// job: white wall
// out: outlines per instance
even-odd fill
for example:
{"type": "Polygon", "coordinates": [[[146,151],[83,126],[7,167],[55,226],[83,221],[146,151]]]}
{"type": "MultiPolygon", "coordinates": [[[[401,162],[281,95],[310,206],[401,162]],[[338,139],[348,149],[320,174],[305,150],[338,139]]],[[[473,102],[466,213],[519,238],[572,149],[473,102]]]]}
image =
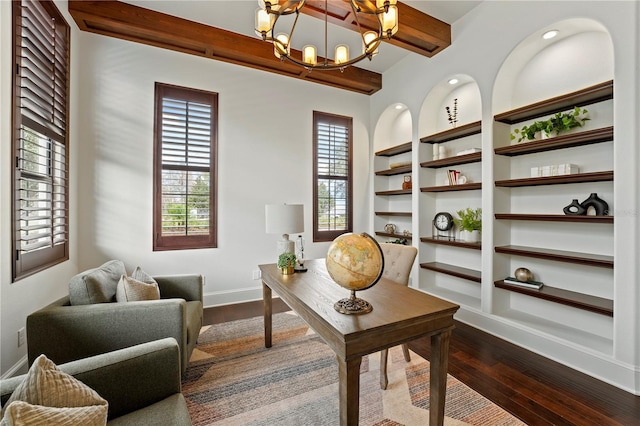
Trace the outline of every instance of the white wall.
{"type": "MultiPolygon", "coordinates": [[[[578,9],[575,2],[532,1],[528,2],[486,1],[475,8],[452,26],[453,45],[431,59],[410,55],[385,74],[383,89],[371,97],[371,126],[383,121],[388,106],[398,102],[407,105],[414,116],[420,116],[413,124],[414,149],[425,130],[420,107],[433,88],[454,75],[467,75],[477,82],[482,103],[482,144],[483,150],[482,181],[491,183],[499,167],[493,165],[493,115],[521,105],[506,105],[519,99],[500,99],[501,105],[496,105],[494,86],[503,64],[522,40],[563,20],[581,18],[595,21],[609,33],[613,44],[615,63],[611,70],[609,49],[604,49],[610,41],[596,33],[579,36],[592,45],[592,54],[586,57],[558,57],[558,61],[579,61],[586,69],[572,81],[579,86],[566,88],[559,93],[585,88],[583,78],[605,78],[613,72],[615,84],[613,106],[614,114],[615,138],[613,158],[605,159],[615,167],[614,243],[603,250],[613,250],[616,261],[612,288],[602,289],[603,294],[613,298],[615,314],[612,326],[608,325],[613,342],[608,351],[577,344],[559,334],[506,319],[497,314],[494,297],[493,276],[494,221],[486,220],[483,229],[483,243],[482,264],[481,306],[460,309],[457,318],[546,356],[635,393],[640,393],[639,290],[640,272],[637,260],[640,256],[640,176],[637,165],[640,160],[638,117],[640,113],[639,43],[640,3],[631,1],[613,2],[585,2],[578,9]]],[[[482,188],[482,205],[484,218],[492,218],[494,211],[494,189],[488,184],[482,188]]],[[[529,63],[532,72],[539,74],[545,71],[538,68],[540,62],[529,63]]],[[[557,95],[553,80],[542,86],[557,95]]],[[[423,215],[414,199],[414,219],[423,215]]],[[[592,316],[587,320],[596,328],[600,323],[592,316]]],[[[514,97],[529,98],[531,93],[517,93],[514,97]]],[[[426,246],[414,241],[421,251],[426,246]]],[[[414,198],[421,197],[420,193],[414,190],[414,198]]],[[[549,96],[541,92],[540,100],[549,96]]],[[[420,172],[419,168],[414,168],[414,175],[420,172]]]]}

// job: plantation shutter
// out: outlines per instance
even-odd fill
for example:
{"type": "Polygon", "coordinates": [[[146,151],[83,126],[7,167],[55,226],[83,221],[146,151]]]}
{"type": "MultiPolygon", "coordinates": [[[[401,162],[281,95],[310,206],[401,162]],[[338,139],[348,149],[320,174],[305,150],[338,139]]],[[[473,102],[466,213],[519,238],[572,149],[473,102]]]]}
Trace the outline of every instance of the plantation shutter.
{"type": "Polygon", "coordinates": [[[53,3],[46,1],[24,1],[13,3],[14,16],[16,64],[14,79],[14,149],[16,157],[14,173],[14,248],[16,252],[13,275],[14,280],[68,259],[68,134],[68,99],[69,27],[53,3]]]}
{"type": "Polygon", "coordinates": [[[319,241],[331,240],[341,234],[352,230],[352,215],[351,190],[352,186],[351,141],[351,118],[314,112],[314,127],[315,173],[314,240],[319,241]]]}
{"type": "Polygon", "coordinates": [[[156,191],[157,195],[154,230],[155,234],[154,246],[155,250],[190,248],[215,247],[215,195],[213,191],[215,174],[215,151],[217,94],[167,85],[156,84],[157,115],[156,120],[156,154],[158,161],[156,165],[156,191]]]}

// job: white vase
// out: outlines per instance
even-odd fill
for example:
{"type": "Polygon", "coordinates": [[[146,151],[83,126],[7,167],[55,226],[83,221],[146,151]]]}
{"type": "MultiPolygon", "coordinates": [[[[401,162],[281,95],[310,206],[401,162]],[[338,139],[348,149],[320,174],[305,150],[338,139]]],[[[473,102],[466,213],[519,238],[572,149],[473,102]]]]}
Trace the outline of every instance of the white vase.
{"type": "Polygon", "coordinates": [[[460,232],[460,236],[463,241],[472,243],[476,243],[481,241],[480,231],[476,230],[472,231],[462,231],[460,232]]]}

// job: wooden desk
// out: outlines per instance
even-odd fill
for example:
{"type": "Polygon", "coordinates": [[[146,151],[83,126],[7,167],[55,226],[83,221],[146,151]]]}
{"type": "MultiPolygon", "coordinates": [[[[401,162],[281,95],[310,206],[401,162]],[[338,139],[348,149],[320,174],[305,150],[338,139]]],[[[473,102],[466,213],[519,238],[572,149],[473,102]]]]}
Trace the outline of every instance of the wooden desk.
{"type": "Polygon", "coordinates": [[[362,356],[407,342],[423,336],[431,336],[430,425],[443,425],[447,375],[448,349],[451,332],[454,326],[453,316],[459,306],[382,278],[374,287],[355,294],[373,304],[373,312],[361,315],[346,315],[335,311],[333,304],[340,299],[350,296],[350,292],[336,284],[327,273],[324,259],[304,262],[309,272],[282,275],[275,264],[260,265],[263,283],[264,318],[265,326],[265,347],[272,347],[272,289],[328,344],[336,354],[339,367],[340,422],[342,426],[359,424],[359,401],[360,367],[362,356]]]}

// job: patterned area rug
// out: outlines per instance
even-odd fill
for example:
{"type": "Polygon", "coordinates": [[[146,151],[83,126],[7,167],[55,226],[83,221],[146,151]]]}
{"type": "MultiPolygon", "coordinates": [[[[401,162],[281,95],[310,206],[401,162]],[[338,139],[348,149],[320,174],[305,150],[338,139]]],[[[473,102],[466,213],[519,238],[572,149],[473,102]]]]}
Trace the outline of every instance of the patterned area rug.
{"type": "MultiPolygon", "coordinates": [[[[273,348],[264,348],[262,317],[203,327],[195,350],[183,379],[183,389],[194,425],[235,425],[270,426],[339,425],[338,390],[338,372],[334,352],[297,316],[291,312],[273,315],[273,348]]],[[[360,412],[360,425],[427,425],[429,411],[429,363],[411,351],[411,362],[405,362],[401,347],[390,349],[388,369],[389,384],[387,390],[381,390],[379,383],[379,353],[364,356],[361,367],[360,412]]],[[[449,375],[445,408],[445,425],[525,425],[517,419],[449,375]]]]}

